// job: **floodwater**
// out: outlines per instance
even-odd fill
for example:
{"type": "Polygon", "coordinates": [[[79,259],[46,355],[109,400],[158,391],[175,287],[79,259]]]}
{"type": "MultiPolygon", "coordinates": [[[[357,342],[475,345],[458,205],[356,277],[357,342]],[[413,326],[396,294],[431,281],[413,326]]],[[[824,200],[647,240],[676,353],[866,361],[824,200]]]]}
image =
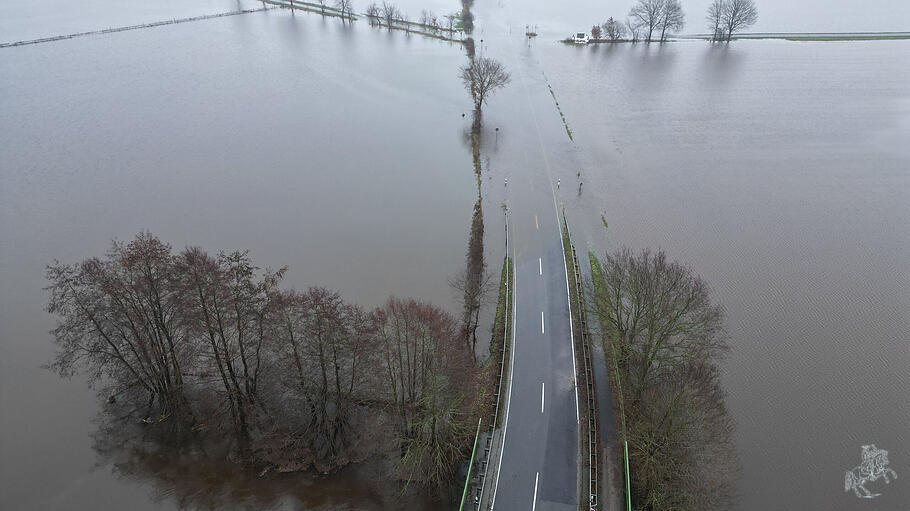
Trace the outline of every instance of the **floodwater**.
{"type": "MultiPolygon", "coordinates": [[[[568,217],[576,243],[601,253],[625,245],[634,249],[661,248],[702,275],[726,309],[733,353],[722,363],[727,402],[736,423],[735,440],[743,468],[738,487],[740,511],[775,509],[904,510],[910,497],[910,203],[910,41],[827,42],[739,41],[725,46],[690,40],[665,44],[565,45],[555,40],[590,26],[590,12],[600,12],[586,0],[561,15],[555,3],[503,1],[476,9],[485,50],[512,68],[514,85],[492,99],[484,118],[501,126],[499,152],[539,154],[537,131],[568,217]],[[863,444],[889,451],[890,466],[900,479],[866,484],[878,497],[868,500],[844,491],[845,472],[860,464],[863,444]],[[550,84],[572,134],[570,141],[546,85],[550,84]],[[539,37],[524,39],[524,26],[538,23],[539,37]]],[[[495,166],[510,167],[509,183],[520,182],[520,164],[506,162],[493,151],[495,166]]]]}
{"type": "MultiPolygon", "coordinates": [[[[423,509],[419,502],[399,502],[371,490],[360,470],[315,480],[297,476],[269,482],[186,460],[163,464],[161,456],[96,451],[98,399],[79,378],[67,382],[40,368],[52,355],[52,317],[44,311],[44,266],[56,258],[69,262],[104,253],[111,238],[127,239],[146,228],[176,247],[195,243],[211,251],[250,248],[254,262],[263,267],[290,266],[286,284],[298,288],[316,284],[339,290],[346,299],[368,306],[380,305],[389,295],[419,297],[457,313],[459,308],[447,280],[463,266],[476,187],[470,148],[464,143],[471,100],[456,75],[466,56],[458,44],[372,29],[363,21],[351,27],[313,14],[276,10],[0,50],[0,322],[0,507],[11,509],[174,509],[180,507],[319,509],[423,509]]],[[[150,14],[141,9],[119,16],[113,26],[235,10],[237,3],[214,1],[165,13],[161,4],[150,14]]],[[[4,42],[53,35],[42,29],[3,32],[4,42]]],[[[60,33],[93,30],[98,24],[74,26],[53,26],[60,33]]]]}
{"type": "Polygon", "coordinates": [[[561,169],[569,218],[597,252],[622,246],[661,248],[702,275],[726,308],[733,351],[722,365],[729,406],[737,424],[736,441],[743,468],[739,489],[742,511],[773,509],[907,509],[910,495],[910,223],[910,41],[823,43],[767,40],[720,45],[688,41],[660,45],[568,46],[540,41],[529,52],[552,86],[574,136],[572,156],[579,168],[561,169]],[[890,466],[901,477],[887,486],[882,480],[867,486],[883,495],[869,501],[844,492],[844,472],[860,464],[862,444],[889,450],[890,466]]]}
{"type": "MultiPolygon", "coordinates": [[[[319,509],[399,509],[369,488],[358,470],[320,479],[294,477],[266,483],[222,467],[170,463],[159,455],[130,456],[98,448],[97,398],[80,380],[64,381],[39,367],[52,356],[43,269],[54,257],[69,262],[102,253],[110,240],[148,229],[179,247],[190,243],[213,250],[249,248],[257,265],[289,268],[290,286],[325,285],[366,306],[377,305],[390,294],[427,299],[457,313],[457,301],[446,280],[462,267],[475,192],[470,149],[464,142],[471,102],[456,77],[465,54],[458,45],[369,28],[276,9],[252,14],[0,50],[0,501],[12,509],[173,509],[183,507],[319,509]]],[[[594,1],[566,11],[551,2],[507,3],[477,5],[479,50],[505,56],[516,80],[485,109],[484,183],[519,182],[523,161],[505,161],[506,154],[532,154],[538,136],[509,118],[533,98],[576,241],[595,249],[661,247],[705,277],[727,309],[733,351],[723,365],[742,466],[740,509],[903,509],[910,500],[910,89],[910,41],[837,42],[739,41],[728,46],[689,41],[660,45],[564,46],[553,39],[588,27],[594,1]],[[844,472],[858,464],[865,443],[887,450],[898,480],[872,486],[883,495],[867,502],[843,491],[844,472]],[[574,135],[569,141],[545,87],[549,81],[574,135]],[[542,19],[541,35],[528,46],[519,33],[542,19]]],[[[261,6],[229,0],[79,3],[6,1],[0,8],[0,43],[261,6]]],[[[502,240],[497,205],[510,199],[502,186],[484,187],[489,252],[502,240]]],[[[459,9],[458,2],[426,2],[438,14],[459,9]]],[[[413,19],[424,6],[409,0],[403,6],[413,19]]]]}

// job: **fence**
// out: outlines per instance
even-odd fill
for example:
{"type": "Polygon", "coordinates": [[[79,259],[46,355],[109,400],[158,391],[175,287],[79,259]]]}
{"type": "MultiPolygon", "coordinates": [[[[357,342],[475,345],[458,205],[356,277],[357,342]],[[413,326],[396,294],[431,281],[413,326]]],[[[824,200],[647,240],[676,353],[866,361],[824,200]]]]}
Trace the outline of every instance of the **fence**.
{"type": "Polygon", "coordinates": [[[577,255],[574,245],[571,241],[571,235],[565,213],[563,209],[563,221],[572,257],[578,320],[579,318],[581,343],[588,415],[587,420],[589,467],[589,507],[592,511],[597,509],[598,503],[598,462],[599,440],[597,434],[597,408],[592,368],[591,353],[589,342],[588,328],[582,283],[577,255]]]}

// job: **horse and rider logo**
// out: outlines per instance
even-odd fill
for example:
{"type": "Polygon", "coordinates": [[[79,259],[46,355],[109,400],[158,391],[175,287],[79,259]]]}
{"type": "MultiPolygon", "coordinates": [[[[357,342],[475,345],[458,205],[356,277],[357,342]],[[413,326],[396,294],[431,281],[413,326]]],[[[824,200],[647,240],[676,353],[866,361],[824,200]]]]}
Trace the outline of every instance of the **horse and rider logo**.
{"type": "Polygon", "coordinates": [[[853,490],[858,498],[875,498],[881,494],[873,493],[863,486],[868,482],[874,482],[883,477],[886,484],[890,484],[889,474],[892,479],[898,479],[895,471],[889,468],[888,451],[876,448],[874,444],[862,446],[862,461],[860,465],[846,472],[845,477],[845,491],[853,490]]]}

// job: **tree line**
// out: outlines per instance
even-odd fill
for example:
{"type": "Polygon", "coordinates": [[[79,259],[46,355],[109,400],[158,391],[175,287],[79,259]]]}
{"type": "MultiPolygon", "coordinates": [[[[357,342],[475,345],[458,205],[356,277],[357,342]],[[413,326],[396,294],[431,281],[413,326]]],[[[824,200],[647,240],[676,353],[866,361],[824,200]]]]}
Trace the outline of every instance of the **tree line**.
{"type": "Polygon", "coordinates": [[[128,243],[114,242],[105,257],[94,257],[75,264],[54,263],[47,268],[48,311],[58,317],[53,333],[57,351],[49,366],[63,377],[83,372],[111,406],[116,406],[163,441],[178,443],[227,438],[233,446],[231,458],[254,470],[297,471],[312,467],[326,472],[375,454],[396,456],[399,478],[428,488],[445,489],[454,479],[458,463],[470,450],[476,419],[489,405],[487,369],[475,361],[468,335],[452,316],[434,305],[411,299],[392,298],[372,311],[345,301],[338,293],[318,286],[301,291],[281,287],[286,269],[260,271],[245,252],[210,254],[195,246],[177,252],[150,233],[141,233],[128,243]]]}
{"type": "Polygon", "coordinates": [[[454,12],[439,16],[429,10],[422,10],[417,22],[411,21],[410,17],[395,5],[385,1],[380,4],[374,2],[369,4],[365,12],[371,25],[384,23],[390,32],[395,26],[396,22],[404,30],[409,31],[411,25],[418,25],[432,31],[433,33],[444,30],[449,32],[464,31],[464,16],[462,12],[454,12]]]}
{"type": "MultiPolygon", "coordinates": [[[[685,14],[679,0],[638,0],[629,13],[624,23],[612,17],[600,25],[594,25],[591,29],[591,37],[596,41],[618,42],[623,41],[666,41],[668,37],[681,31],[685,26],[685,14]]],[[[706,13],[706,22],[711,34],[711,41],[730,41],[734,34],[752,26],[757,22],[758,12],[753,0],[713,0],[706,13]]]]}
{"type": "MultiPolygon", "coordinates": [[[[375,2],[368,5],[364,13],[368,19],[371,26],[384,24],[389,30],[398,29],[410,32],[413,27],[419,27],[430,31],[424,35],[438,35],[442,32],[452,33],[463,30],[463,15],[460,11],[439,16],[428,10],[422,10],[417,21],[412,21],[410,17],[393,3],[384,1],[380,4],[375,2]]],[[[310,10],[311,7],[319,7],[321,14],[340,17],[344,21],[354,22],[355,17],[353,0],[335,0],[328,14],[326,10],[328,0],[318,0],[318,4],[300,0],[287,0],[289,5],[292,9],[299,8],[310,10]]],[[[442,38],[451,40],[449,36],[443,33],[442,38]]]]}
{"type": "Polygon", "coordinates": [[[729,350],[722,307],[712,302],[707,284],[687,267],[669,260],[664,252],[643,251],[636,254],[626,248],[599,258],[591,253],[593,310],[598,317],[610,372],[612,390],[617,399],[616,413],[621,439],[628,442],[632,501],[634,509],[692,511],[732,509],[734,502],[734,484],[739,468],[732,438],[733,425],[724,402],[725,394],[720,385],[718,361],[729,350]]]}

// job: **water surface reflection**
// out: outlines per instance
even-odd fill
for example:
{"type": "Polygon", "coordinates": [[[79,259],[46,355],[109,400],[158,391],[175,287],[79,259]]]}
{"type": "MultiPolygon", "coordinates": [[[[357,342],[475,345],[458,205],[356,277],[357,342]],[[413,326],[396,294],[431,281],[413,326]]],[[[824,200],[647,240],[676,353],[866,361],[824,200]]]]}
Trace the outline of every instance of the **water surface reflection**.
{"type": "MultiPolygon", "coordinates": [[[[461,309],[446,280],[463,265],[475,189],[470,152],[458,142],[469,122],[459,114],[470,110],[470,100],[455,77],[465,58],[460,45],[371,29],[365,24],[326,23],[317,15],[273,11],[8,49],[1,52],[0,149],[0,282],[0,495],[15,509],[172,509],[182,504],[227,506],[234,487],[243,507],[247,499],[286,508],[340,505],[339,494],[358,495],[358,475],[312,481],[290,478],[261,497],[267,483],[230,472],[215,475],[213,496],[200,491],[212,464],[193,458],[165,470],[165,453],[130,448],[119,453],[105,445],[99,461],[90,441],[99,402],[80,380],[64,381],[38,367],[50,359],[52,318],[44,312],[44,265],[56,258],[72,262],[100,253],[112,238],[128,239],[141,229],[151,229],[178,247],[195,243],[211,250],[248,248],[263,267],[291,266],[285,282],[294,287],[324,285],[367,307],[381,304],[390,294],[419,297],[455,312],[461,309]],[[146,486],[153,480],[157,497],[150,500],[146,486]],[[168,490],[168,486],[186,478],[195,482],[168,490]],[[210,467],[190,477],[200,464],[210,467]]],[[[398,509],[402,504],[379,501],[377,508],[398,509]]]]}

